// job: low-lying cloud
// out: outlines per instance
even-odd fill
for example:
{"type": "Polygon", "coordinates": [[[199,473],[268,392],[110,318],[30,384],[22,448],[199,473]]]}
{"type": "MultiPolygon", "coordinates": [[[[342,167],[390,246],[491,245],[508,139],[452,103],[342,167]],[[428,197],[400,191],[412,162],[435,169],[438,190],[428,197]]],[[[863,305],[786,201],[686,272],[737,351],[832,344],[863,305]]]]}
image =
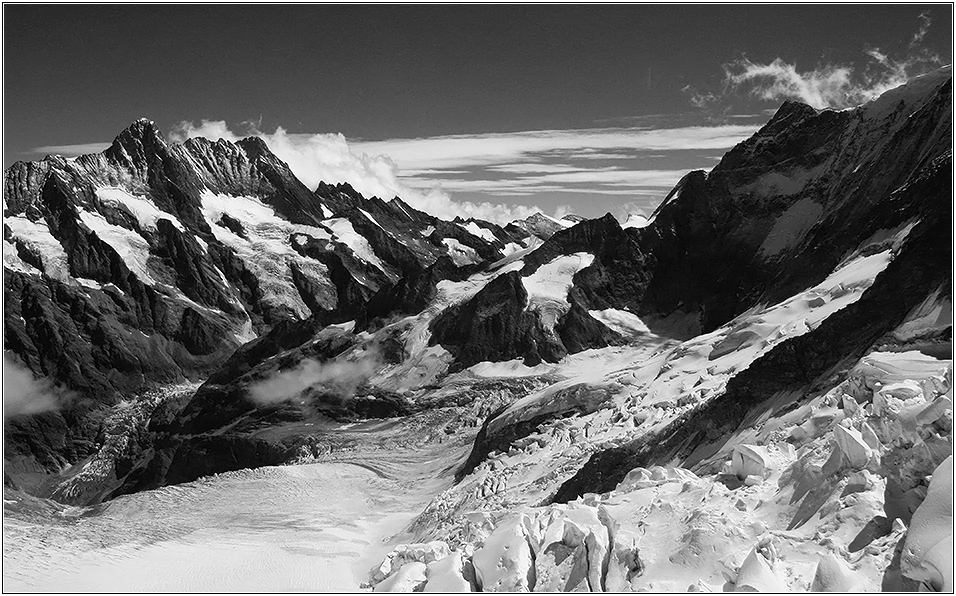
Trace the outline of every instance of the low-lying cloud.
{"type": "Polygon", "coordinates": [[[3,353],[2,372],[3,409],[4,419],[56,410],[60,409],[70,398],[70,393],[58,387],[49,379],[38,378],[27,368],[3,353]]]}
{"type": "Polygon", "coordinates": [[[381,359],[375,350],[368,350],[358,357],[350,360],[335,360],[322,362],[312,359],[304,360],[295,367],[278,373],[249,387],[248,392],[249,398],[259,405],[272,405],[300,398],[308,389],[318,389],[334,394],[343,399],[353,396],[358,387],[372,377],[381,365],[381,359]]]}

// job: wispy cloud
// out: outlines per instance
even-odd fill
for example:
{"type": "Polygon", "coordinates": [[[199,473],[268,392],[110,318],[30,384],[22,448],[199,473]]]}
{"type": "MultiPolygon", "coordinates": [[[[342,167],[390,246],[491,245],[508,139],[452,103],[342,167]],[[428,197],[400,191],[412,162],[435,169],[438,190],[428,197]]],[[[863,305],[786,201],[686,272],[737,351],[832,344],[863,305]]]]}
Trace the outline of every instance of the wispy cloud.
{"type": "Polygon", "coordinates": [[[710,167],[724,152],[756,131],[762,122],[717,126],[685,126],[672,128],[626,127],[536,131],[448,136],[352,143],[353,149],[369,155],[387,155],[399,168],[399,178],[412,188],[439,189],[453,196],[483,196],[520,201],[546,196],[575,198],[577,203],[589,197],[645,197],[645,202],[662,198],[689,169],[710,167]],[[692,160],[685,156],[693,152],[692,160]]]}
{"type": "Polygon", "coordinates": [[[68,145],[61,145],[41,146],[30,149],[28,153],[47,155],[61,155],[65,157],[73,157],[81,155],[99,153],[110,147],[111,143],[88,143],[68,145]]]}
{"type": "Polygon", "coordinates": [[[814,69],[801,71],[794,64],[790,64],[779,58],[768,64],[761,64],[742,59],[729,66],[727,79],[731,89],[748,88],[750,95],[769,100],[795,99],[817,108],[847,108],[871,101],[889,90],[904,84],[910,79],[942,65],[942,61],[935,55],[924,59],[895,60],[875,48],[865,52],[870,59],[870,64],[879,67],[861,72],[851,66],[828,64],[814,69]]]}
{"type": "Polygon", "coordinates": [[[924,39],[931,25],[931,18],[927,12],[923,12],[918,17],[920,24],[918,31],[914,35],[911,40],[909,46],[911,50],[919,50],[924,39]]]}
{"type": "Polygon", "coordinates": [[[620,195],[637,194],[642,190],[652,189],[656,190],[672,188],[687,171],[683,170],[616,170],[612,168],[578,169],[571,169],[557,173],[548,173],[536,174],[530,169],[525,175],[493,180],[482,178],[473,179],[453,178],[442,178],[437,183],[445,190],[455,192],[478,192],[498,196],[525,196],[543,193],[563,193],[620,195]]]}
{"type": "Polygon", "coordinates": [[[924,13],[919,16],[919,29],[912,37],[903,57],[894,57],[876,47],[867,48],[862,51],[863,59],[858,63],[828,63],[809,68],[800,68],[797,64],[778,57],[769,62],[752,61],[744,56],[724,66],[724,80],[722,90],[700,90],[689,86],[684,89],[690,96],[691,105],[705,111],[722,115],[728,111],[734,99],[742,95],[762,100],[779,101],[790,99],[801,101],[818,109],[827,108],[843,109],[868,102],[915,77],[940,67],[945,63],[938,55],[921,45],[931,25],[930,17],[924,13]]]}
{"type": "Polygon", "coordinates": [[[594,152],[611,150],[630,152],[656,150],[699,149],[713,150],[730,148],[757,129],[753,125],[726,125],[722,126],[693,126],[674,128],[643,128],[639,127],[554,130],[443,136],[414,139],[395,139],[382,141],[354,143],[355,149],[370,155],[387,155],[403,169],[449,169],[521,162],[537,159],[550,153],[560,152],[570,158],[585,158],[594,152]]]}

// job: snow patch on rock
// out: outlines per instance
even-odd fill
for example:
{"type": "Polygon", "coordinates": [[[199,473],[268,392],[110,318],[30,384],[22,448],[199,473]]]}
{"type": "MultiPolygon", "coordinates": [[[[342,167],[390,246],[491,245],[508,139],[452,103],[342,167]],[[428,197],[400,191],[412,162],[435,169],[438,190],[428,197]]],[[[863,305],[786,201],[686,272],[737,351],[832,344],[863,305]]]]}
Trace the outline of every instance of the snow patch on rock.
{"type": "Polygon", "coordinates": [[[456,266],[460,267],[479,263],[481,260],[474,249],[453,238],[443,238],[442,242],[445,246],[449,255],[456,266]]]}
{"type": "Polygon", "coordinates": [[[471,221],[464,225],[458,224],[461,227],[471,234],[484,240],[490,243],[495,243],[497,239],[492,231],[479,225],[478,223],[471,221]]]}
{"type": "Polygon", "coordinates": [[[367,239],[356,231],[349,220],[342,217],[323,221],[332,229],[336,240],[348,246],[355,254],[359,258],[386,273],[387,269],[384,264],[374,252],[367,239]]]}
{"type": "Polygon", "coordinates": [[[78,209],[80,220],[102,240],[113,248],[123,260],[128,268],[144,283],[148,285],[155,285],[156,281],[149,269],[148,264],[150,257],[148,242],[141,236],[131,230],[109,223],[101,214],[78,209]]]}
{"type": "Polygon", "coordinates": [[[183,225],[174,215],[161,210],[148,197],[136,196],[119,187],[102,187],[94,190],[97,198],[104,204],[124,211],[136,219],[142,229],[151,230],[156,230],[156,222],[161,219],[167,220],[180,231],[184,231],[183,225]]]}
{"type": "Polygon", "coordinates": [[[259,281],[264,302],[288,307],[300,318],[308,317],[311,312],[292,281],[291,266],[293,262],[303,274],[319,287],[328,287],[331,293],[333,287],[328,278],[328,269],[322,262],[301,255],[292,248],[291,242],[301,242],[300,237],[307,236],[319,240],[331,238],[329,232],[322,228],[291,223],[277,216],[272,208],[253,197],[218,195],[207,190],[202,193],[203,214],[216,239],[235,250],[259,281]],[[240,222],[243,227],[245,238],[221,223],[224,214],[240,222]]]}
{"type": "MultiPolygon", "coordinates": [[[[11,229],[12,234],[16,241],[23,244],[29,250],[39,256],[45,274],[52,278],[64,281],[69,279],[70,275],[67,255],[62,245],[52,234],[45,220],[41,219],[34,222],[22,216],[8,216],[3,218],[3,224],[11,229]]],[[[10,268],[28,273],[37,272],[36,268],[21,260],[14,245],[4,239],[4,263],[10,268]]]]}
{"type": "Polygon", "coordinates": [[[567,295],[572,283],[573,276],[579,271],[591,265],[594,259],[594,254],[580,252],[570,255],[557,257],[548,263],[541,266],[532,274],[522,279],[529,296],[529,302],[550,301],[561,303],[569,307],[567,300],[567,295]]]}
{"type": "Polygon", "coordinates": [[[590,310],[588,311],[591,316],[612,330],[617,332],[626,337],[633,335],[651,333],[646,324],[636,315],[625,310],[610,308],[602,310],[590,310]]]}

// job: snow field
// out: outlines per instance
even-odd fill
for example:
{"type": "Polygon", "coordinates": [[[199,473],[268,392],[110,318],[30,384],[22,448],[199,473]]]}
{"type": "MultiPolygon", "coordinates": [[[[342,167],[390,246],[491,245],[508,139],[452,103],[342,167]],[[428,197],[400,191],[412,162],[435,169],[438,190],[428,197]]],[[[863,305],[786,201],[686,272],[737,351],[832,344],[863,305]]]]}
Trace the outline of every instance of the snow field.
{"type": "Polygon", "coordinates": [[[479,225],[478,223],[472,221],[464,225],[457,224],[471,234],[484,240],[490,243],[495,243],[497,239],[492,231],[479,225]]]}
{"type": "Polygon", "coordinates": [[[567,294],[572,284],[572,278],[579,271],[591,265],[595,256],[589,253],[580,252],[572,255],[557,257],[548,263],[541,266],[532,274],[522,279],[529,296],[529,303],[537,303],[545,301],[554,301],[570,307],[567,301],[567,294]]]}
{"type": "Polygon", "coordinates": [[[131,271],[146,285],[155,285],[156,281],[148,266],[150,255],[148,242],[139,234],[131,230],[110,223],[100,214],[79,209],[80,220],[102,240],[113,248],[131,271]]]}
{"type": "Polygon", "coordinates": [[[402,481],[385,478],[364,467],[339,463],[321,463],[230,472],[188,483],[116,498],[99,515],[79,517],[66,524],[43,524],[7,518],[4,525],[4,587],[12,591],[87,592],[143,591],[192,592],[354,591],[365,578],[368,568],[391,547],[384,540],[398,533],[424,499],[424,489],[402,481]]]}

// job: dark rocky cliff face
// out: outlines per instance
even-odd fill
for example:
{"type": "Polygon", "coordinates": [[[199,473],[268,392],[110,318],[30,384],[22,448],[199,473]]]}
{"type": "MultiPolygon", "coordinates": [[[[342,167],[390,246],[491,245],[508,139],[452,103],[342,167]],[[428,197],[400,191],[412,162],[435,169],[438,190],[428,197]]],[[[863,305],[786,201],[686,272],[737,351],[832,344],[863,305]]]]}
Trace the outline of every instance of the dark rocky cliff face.
{"type": "Polygon", "coordinates": [[[486,285],[471,299],[464,303],[445,310],[432,324],[432,344],[440,344],[454,354],[457,368],[463,368],[487,360],[508,360],[521,357],[528,366],[538,365],[542,360],[555,362],[568,353],[565,348],[544,333],[536,313],[526,310],[528,295],[517,272],[510,272],[497,277],[486,285]]]}

